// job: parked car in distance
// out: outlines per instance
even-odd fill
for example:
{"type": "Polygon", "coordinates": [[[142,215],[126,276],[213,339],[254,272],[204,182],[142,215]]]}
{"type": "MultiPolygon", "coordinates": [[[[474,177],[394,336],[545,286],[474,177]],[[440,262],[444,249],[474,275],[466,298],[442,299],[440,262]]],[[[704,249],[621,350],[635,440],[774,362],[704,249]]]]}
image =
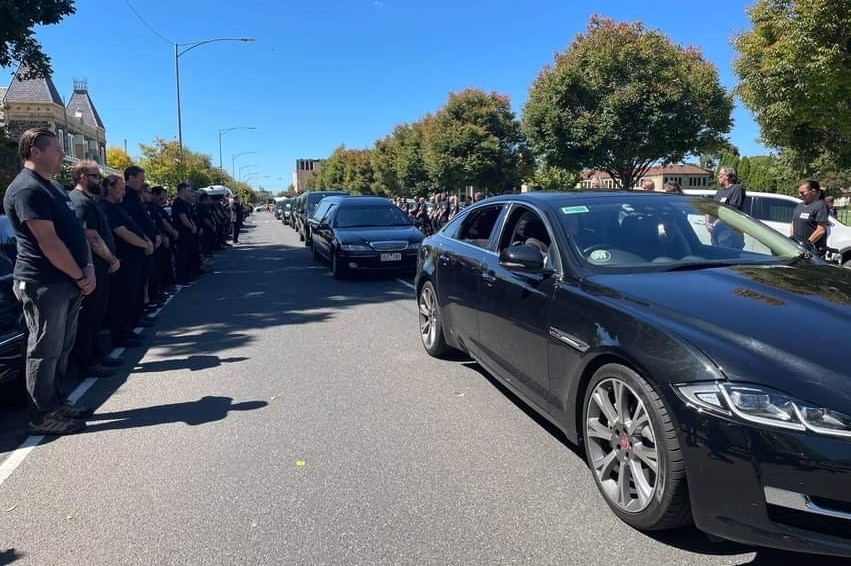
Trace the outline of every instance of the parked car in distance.
{"type": "MultiPolygon", "coordinates": [[[[751,191],[747,191],[743,211],[785,235],[789,236],[794,209],[801,201],[798,197],[783,194],[751,191]]],[[[828,252],[825,259],[851,269],[851,227],[844,224],[834,217],[829,217],[828,224],[828,252]]],[[[692,195],[711,197],[715,194],[714,190],[696,189],[685,189],[684,193],[692,195]]]]}
{"type": "Polygon", "coordinates": [[[343,190],[324,190],[322,191],[308,191],[298,196],[295,211],[295,225],[294,227],[299,234],[299,239],[304,242],[304,246],[311,246],[311,234],[307,219],[311,217],[317,206],[324,197],[334,195],[348,195],[348,192],[343,190]]]}
{"type": "Polygon", "coordinates": [[[439,358],[456,348],[465,352],[583,449],[593,478],[606,503],[620,519],[639,530],[671,529],[691,523],[711,534],[752,545],[851,557],[851,371],[846,354],[851,334],[851,272],[829,265],[789,238],[729,206],[700,197],[657,193],[601,192],[533,193],[493,197],[467,208],[422,244],[415,281],[422,344],[428,353],[439,358]],[[716,246],[702,240],[691,217],[710,215],[753,242],[752,249],[716,246]]]}
{"type": "Polygon", "coordinates": [[[335,277],[340,277],[349,272],[378,271],[414,271],[423,235],[399,208],[385,198],[360,196],[330,196],[322,199],[314,214],[309,220],[314,258],[327,260],[335,277]]]}

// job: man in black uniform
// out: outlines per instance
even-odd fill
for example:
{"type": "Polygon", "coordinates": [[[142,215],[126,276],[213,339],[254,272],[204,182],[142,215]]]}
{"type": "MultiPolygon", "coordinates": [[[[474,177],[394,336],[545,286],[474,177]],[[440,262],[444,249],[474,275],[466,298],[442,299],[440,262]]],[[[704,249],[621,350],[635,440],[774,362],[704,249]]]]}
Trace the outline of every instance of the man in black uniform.
{"type": "Polygon", "coordinates": [[[81,297],[94,291],[96,284],[94,268],[83,230],[74,213],[72,204],[65,190],[51,179],[62,167],[64,153],[54,133],[44,127],[25,130],[19,141],[19,151],[24,167],[7,188],[4,199],[4,208],[17,239],[17,254],[14,272],[13,291],[23,306],[24,317],[29,331],[25,370],[27,390],[30,398],[29,431],[34,434],[71,434],[84,428],[83,418],[91,414],[91,410],[68,405],[63,384],[75,338],[81,297]]]}
{"type": "MultiPolygon", "coordinates": [[[[743,211],[746,194],[745,190],[738,182],[736,169],[732,167],[721,167],[718,176],[718,181],[721,186],[716,193],[713,200],[733,207],[743,211]]],[[[712,244],[716,246],[726,247],[740,250],[744,248],[744,238],[742,234],[728,227],[725,223],[714,217],[706,216],[706,227],[710,231],[712,244]]]]}
{"type": "Polygon", "coordinates": [[[172,264],[172,259],[178,237],[178,233],[173,226],[163,206],[166,201],[167,194],[164,188],[160,186],[156,186],[151,189],[151,201],[147,204],[149,213],[162,234],[163,242],[159,249],[154,253],[154,264],[159,273],[160,279],[163,286],[163,291],[172,292],[175,281],[174,270],[172,264]]]}
{"type": "Polygon", "coordinates": [[[137,321],[137,316],[131,304],[131,297],[135,297],[141,282],[141,270],[142,260],[153,252],[153,245],[145,236],[143,231],[120,204],[125,196],[125,187],[123,178],[116,175],[109,175],[103,181],[101,198],[98,204],[109,222],[116,242],[116,254],[121,261],[121,267],[113,276],[109,305],[109,325],[113,344],[122,347],[131,347],[140,345],[141,341],[131,333],[137,321]]]}
{"type": "Polygon", "coordinates": [[[130,166],[124,170],[125,192],[121,205],[142,231],[145,238],[152,243],[152,250],[137,261],[140,263],[139,280],[133,288],[133,293],[129,298],[130,302],[130,314],[134,322],[142,326],[150,326],[152,321],[142,316],[144,311],[146,291],[152,267],[152,255],[162,242],[158,231],[151,220],[144,205],[142,195],[145,178],[145,173],[143,169],[137,166],[130,166]]]}
{"type": "Polygon", "coordinates": [[[807,240],[815,246],[817,254],[824,257],[827,246],[827,223],[829,215],[828,207],[825,201],[819,198],[820,192],[820,186],[818,182],[813,180],[807,180],[799,186],[799,195],[804,201],[797,205],[793,213],[791,235],[807,240]]]}
{"type": "Polygon", "coordinates": [[[178,196],[174,200],[172,206],[172,217],[173,223],[179,234],[177,244],[175,262],[176,280],[178,284],[184,285],[189,284],[193,269],[193,256],[197,251],[197,226],[193,219],[191,207],[191,190],[188,183],[179,183],[178,188],[178,196]]]}
{"type": "Polygon", "coordinates": [[[98,335],[105,316],[109,294],[111,274],[116,272],[120,267],[120,260],[114,255],[115,245],[110,226],[105,216],[96,203],[100,190],[101,177],[98,164],[94,161],[84,160],[76,163],[71,170],[71,178],[76,182],[76,186],[69,194],[78,219],[81,223],[92,254],[96,278],[96,289],[83,299],[79,316],[76,340],[71,356],[76,370],[81,376],[102,377],[113,375],[113,371],[106,366],[114,367],[122,364],[122,359],[109,357],[100,346],[98,335]]]}
{"type": "Polygon", "coordinates": [[[230,205],[230,216],[232,227],[232,239],[234,244],[239,244],[239,236],[244,220],[244,212],[238,194],[232,197],[230,205]]]}

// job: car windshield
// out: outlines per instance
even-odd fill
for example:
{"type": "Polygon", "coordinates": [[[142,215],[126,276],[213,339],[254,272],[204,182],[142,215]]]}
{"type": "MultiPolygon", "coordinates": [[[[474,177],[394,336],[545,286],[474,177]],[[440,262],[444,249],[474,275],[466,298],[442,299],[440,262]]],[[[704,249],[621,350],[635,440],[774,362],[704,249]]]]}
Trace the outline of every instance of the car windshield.
{"type": "Polygon", "coordinates": [[[359,206],[339,207],[334,225],[339,228],[403,226],[411,225],[410,223],[400,210],[396,207],[391,205],[377,205],[373,206],[359,206]]]}
{"type": "Polygon", "coordinates": [[[707,267],[737,265],[782,264],[799,257],[802,251],[796,244],[774,230],[731,208],[706,198],[662,195],[624,195],[623,198],[589,199],[586,204],[578,205],[574,201],[557,206],[559,220],[588,267],[595,271],[632,271],[697,269],[707,267]]]}

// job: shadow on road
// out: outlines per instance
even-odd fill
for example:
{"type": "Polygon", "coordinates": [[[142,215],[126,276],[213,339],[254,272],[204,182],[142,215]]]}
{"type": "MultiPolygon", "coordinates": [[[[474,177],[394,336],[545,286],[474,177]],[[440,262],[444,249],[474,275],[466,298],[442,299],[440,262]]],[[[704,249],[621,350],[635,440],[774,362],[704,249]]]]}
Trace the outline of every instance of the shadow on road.
{"type": "Polygon", "coordinates": [[[220,358],[214,355],[191,355],[185,358],[180,358],[139,363],[133,368],[133,373],[151,373],[181,370],[186,369],[192,371],[199,371],[221,366],[223,364],[235,363],[247,360],[249,358],[243,357],[220,358]]]}
{"type": "Polygon", "coordinates": [[[0,551],[0,566],[4,566],[12,563],[25,555],[18,552],[13,548],[11,549],[0,551]]]}
{"type": "Polygon", "coordinates": [[[246,401],[234,404],[231,397],[211,396],[206,396],[196,401],[170,404],[108,413],[99,413],[88,419],[87,433],[143,427],[182,422],[191,426],[197,426],[226,419],[230,411],[248,411],[260,409],[268,405],[266,401],[246,401]]]}

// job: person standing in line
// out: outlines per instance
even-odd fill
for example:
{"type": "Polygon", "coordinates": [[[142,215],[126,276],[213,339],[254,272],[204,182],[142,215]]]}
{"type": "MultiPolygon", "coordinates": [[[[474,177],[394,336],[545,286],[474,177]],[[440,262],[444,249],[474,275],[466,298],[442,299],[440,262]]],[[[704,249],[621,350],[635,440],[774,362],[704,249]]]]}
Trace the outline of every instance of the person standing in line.
{"type": "Polygon", "coordinates": [[[244,219],[244,212],[238,195],[234,195],[231,200],[230,208],[233,233],[232,240],[234,244],[239,244],[239,234],[241,230],[244,219]]]}
{"type": "Polygon", "coordinates": [[[153,252],[153,245],[145,236],[143,231],[124,208],[120,204],[125,196],[125,185],[122,176],[110,175],[103,180],[102,189],[102,196],[98,204],[108,221],[116,242],[116,255],[121,261],[121,267],[113,276],[108,310],[110,331],[113,344],[120,347],[133,347],[141,345],[141,338],[131,332],[138,320],[131,299],[137,296],[138,288],[141,283],[142,260],[153,252]]]}
{"type": "Polygon", "coordinates": [[[163,236],[163,243],[158,251],[154,253],[155,261],[155,269],[159,270],[161,280],[165,291],[170,293],[174,291],[175,277],[173,265],[173,258],[179,234],[172,224],[164,207],[167,197],[166,190],[161,186],[156,186],[151,189],[151,200],[148,204],[149,211],[157,223],[157,227],[163,236]]]}
{"type": "Polygon", "coordinates": [[[666,181],[663,186],[663,192],[667,193],[678,194],[684,194],[679,184],[675,181],[666,181]]]}
{"type": "Polygon", "coordinates": [[[799,186],[799,195],[802,200],[793,211],[792,224],[790,235],[803,239],[813,244],[819,256],[824,256],[827,246],[827,223],[829,216],[828,207],[824,200],[819,198],[820,186],[818,182],[813,180],[806,180],[799,186]]]}
{"type": "Polygon", "coordinates": [[[191,207],[191,190],[188,183],[179,183],[178,188],[178,194],[172,204],[172,218],[178,234],[175,262],[176,280],[177,284],[184,285],[189,284],[191,280],[193,247],[197,248],[197,226],[192,218],[191,207]]]}
{"type": "Polygon", "coordinates": [[[139,281],[133,285],[133,293],[130,297],[130,314],[134,322],[142,326],[152,326],[152,319],[143,317],[145,305],[145,297],[150,276],[153,251],[157,249],[161,243],[161,238],[149,216],[143,202],[143,186],[145,182],[145,171],[136,165],[128,167],[124,170],[125,192],[121,205],[135,223],[143,232],[142,236],[151,242],[151,251],[146,253],[139,261],[139,281]]]}
{"type": "Polygon", "coordinates": [[[82,225],[92,256],[96,280],[96,287],[94,291],[83,298],[78,320],[77,336],[71,357],[75,371],[81,376],[96,377],[107,377],[113,375],[115,371],[108,368],[122,365],[123,359],[111,357],[101,348],[98,335],[105,317],[110,288],[111,275],[120,269],[121,263],[115,255],[115,244],[109,222],[97,205],[100,188],[101,176],[97,162],[84,160],[76,163],[71,170],[71,179],[76,182],[75,188],[68,193],[77,217],[82,225]]]}
{"type": "Polygon", "coordinates": [[[69,405],[63,384],[76,334],[81,299],[95,290],[96,280],[89,247],[68,195],[64,189],[51,178],[62,169],[64,153],[55,134],[47,128],[33,128],[25,131],[20,138],[17,151],[25,166],[7,188],[3,202],[4,208],[17,239],[17,254],[14,271],[13,290],[16,298],[22,303],[28,334],[25,373],[30,405],[29,426],[30,433],[56,435],[76,433],[84,428],[83,418],[91,415],[91,409],[69,405]]]}

